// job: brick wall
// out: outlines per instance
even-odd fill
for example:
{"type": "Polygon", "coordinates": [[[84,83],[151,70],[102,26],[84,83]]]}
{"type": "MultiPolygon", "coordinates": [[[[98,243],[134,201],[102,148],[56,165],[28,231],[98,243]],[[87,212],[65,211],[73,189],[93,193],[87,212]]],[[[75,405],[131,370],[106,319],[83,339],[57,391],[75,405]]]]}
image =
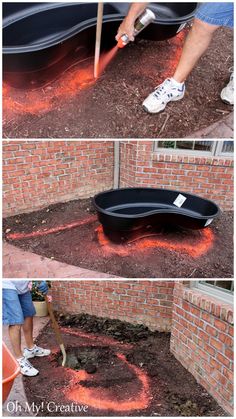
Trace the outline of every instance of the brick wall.
{"type": "MultiPolygon", "coordinates": [[[[96,193],[113,187],[113,141],[3,141],[3,206],[4,216],[33,211],[54,203],[92,196],[96,193]]],[[[161,187],[180,190],[197,194],[215,201],[222,209],[229,210],[233,209],[233,163],[232,159],[193,157],[182,157],[175,155],[163,155],[153,151],[153,141],[145,141],[121,141],[120,154],[120,187],[140,186],[149,187],[161,187]]]]}
{"type": "Polygon", "coordinates": [[[134,281],[90,281],[52,281],[52,293],[55,307],[58,311],[73,313],[79,313],[83,312],[94,315],[105,317],[114,318],[133,323],[140,323],[144,324],[153,330],[166,331],[170,331],[172,312],[172,305],[174,281],[142,281],[138,280],[134,281]]]}
{"type": "Polygon", "coordinates": [[[112,188],[113,184],[113,142],[105,141],[9,141],[3,141],[3,206],[4,216],[13,215],[24,212],[28,212],[48,206],[49,204],[66,201],[78,198],[84,198],[89,197],[100,191],[112,188]]]}
{"type": "Polygon", "coordinates": [[[228,158],[216,157],[208,157],[182,156],[166,154],[161,154],[153,151],[154,141],[121,141],[121,148],[120,187],[155,187],[175,189],[197,194],[215,201],[224,210],[233,210],[233,191],[234,187],[233,180],[233,160],[228,158]]]}
{"type": "Polygon", "coordinates": [[[176,281],[174,291],[173,311],[171,337],[171,351],[182,364],[186,368],[191,372],[196,379],[217,401],[229,414],[233,415],[233,317],[232,306],[221,302],[205,294],[201,291],[187,288],[182,281],[176,281]]]}

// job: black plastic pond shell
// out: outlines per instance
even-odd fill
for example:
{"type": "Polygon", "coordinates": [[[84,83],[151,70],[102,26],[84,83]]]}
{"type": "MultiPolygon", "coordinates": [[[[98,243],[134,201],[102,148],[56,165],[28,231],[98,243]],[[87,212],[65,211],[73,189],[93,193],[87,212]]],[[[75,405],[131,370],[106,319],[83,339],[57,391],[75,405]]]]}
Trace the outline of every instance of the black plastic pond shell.
{"type": "Polygon", "coordinates": [[[99,220],[103,227],[105,233],[109,236],[114,232],[128,232],[148,225],[159,228],[165,226],[178,226],[190,229],[201,229],[209,225],[220,213],[219,207],[213,202],[202,198],[196,195],[178,191],[164,189],[144,188],[125,188],[99,193],[94,197],[93,203],[98,215],[99,220]]]}
{"type": "MultiPolygon", "coordinates": [[[[83,58],[94,52],[95,35],[97,16],[97,3],[73,3],[69,2],[37,3],[5,3],[3,5],[3,67],[4,73],[13,72],[30,72],[44,69],[56,64],[72,50],[77,50],[77,58],[83,58]]],[[[198,3],[149,3],[149,7],[156,13],[156,20],[142,32],[141,37],[145,39],[162,40],[173,37],[193,17],[198,3]]],[[[127,12],[130,3],[104,3],[104,9],[102,39],[102,49],[108,49],[115,45],[115,36],[117,29],[127,12]]]]}

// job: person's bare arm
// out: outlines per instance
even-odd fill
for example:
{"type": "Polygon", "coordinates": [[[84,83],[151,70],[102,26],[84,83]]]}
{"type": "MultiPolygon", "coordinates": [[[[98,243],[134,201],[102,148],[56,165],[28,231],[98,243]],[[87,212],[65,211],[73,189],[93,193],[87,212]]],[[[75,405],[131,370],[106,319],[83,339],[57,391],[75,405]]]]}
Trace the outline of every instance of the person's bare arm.
{"type": "Polygon", "coordinates": [[[136,19],[145,9],[148,4],[147,2],[142,2],[144,3],[132,3],[129,10],[127,15],[121,24],[119,28],[116,37],[117,42],[121,37],[122,35],[126,34],[128,37],[130,41],[134,41],[134,24],[136,19]]]}

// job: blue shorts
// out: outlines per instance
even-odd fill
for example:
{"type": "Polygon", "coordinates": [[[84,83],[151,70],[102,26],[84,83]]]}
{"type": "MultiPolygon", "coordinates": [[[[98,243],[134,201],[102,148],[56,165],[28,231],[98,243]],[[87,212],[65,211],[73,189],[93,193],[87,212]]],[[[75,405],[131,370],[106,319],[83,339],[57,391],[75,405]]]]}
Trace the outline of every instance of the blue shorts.
{"type": "Polygon", "coordinates": [[[16,290],[10,289],[3,289],[2,292],[3,303],[2,306],[2,311],[3,315],[2,316],[4,325],[10,325],[23,324],[26,317],[33,317],[36,313],[32,300],[32,297],[30,291],[23,294],[18,294],[16,290]]]}
{"type": "Polygon", "coordinates": [[[218,2],[220,3],[214,2],[210,3],[206,2],[207,3],[201,3],[196,12],[195,17],[202,21],[212,25],[220,26],[224,26],[228,27],[233,28],[234,24],[234,2],[218,2]]]}

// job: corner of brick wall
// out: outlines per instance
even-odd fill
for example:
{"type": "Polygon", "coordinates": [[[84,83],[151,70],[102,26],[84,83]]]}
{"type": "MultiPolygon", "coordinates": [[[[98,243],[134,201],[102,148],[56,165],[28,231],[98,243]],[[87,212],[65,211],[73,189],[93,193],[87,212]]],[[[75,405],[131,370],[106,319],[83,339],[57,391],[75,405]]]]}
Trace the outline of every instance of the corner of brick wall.
{"type": "Polygon", "coordinates": [[[59,311],[67,313],[80,313],[84,312],[88,314],[117,319],[135,324],[143,324],[147,326],[152,330],[165,331],[170,331],[172,318],[172,306],[174,281],[143,281],[139,280],[133,281],[84,281],[52,281],[52,292],[55,308],[59,311]]]}
{"type": "Polygon", "coordinates": [[[188,288],[184,282],[175,282],[173,306],[173,311],[171,335],[171,351],[186,369],[192,373],[195,378],[216,400],[223,409],[232,416],[233,414],[233,335],[234,331],[233,324],[233,311],[232,306],[205,294],[202,291],[188,288]]]}
{"type": "Polygon", "coordinates": [[[233,210],[234,194],[234,171],[233,167],[234,163],[233,159],[228,158],[216,157],[187,156],[167,153],[166,154],[160,153],[154,150],[154,141],[140,141],[121,141],[121,166],[120,187],[151,187],[172,189],[197,194],[214,201],[224,210],[233,210]]]}

